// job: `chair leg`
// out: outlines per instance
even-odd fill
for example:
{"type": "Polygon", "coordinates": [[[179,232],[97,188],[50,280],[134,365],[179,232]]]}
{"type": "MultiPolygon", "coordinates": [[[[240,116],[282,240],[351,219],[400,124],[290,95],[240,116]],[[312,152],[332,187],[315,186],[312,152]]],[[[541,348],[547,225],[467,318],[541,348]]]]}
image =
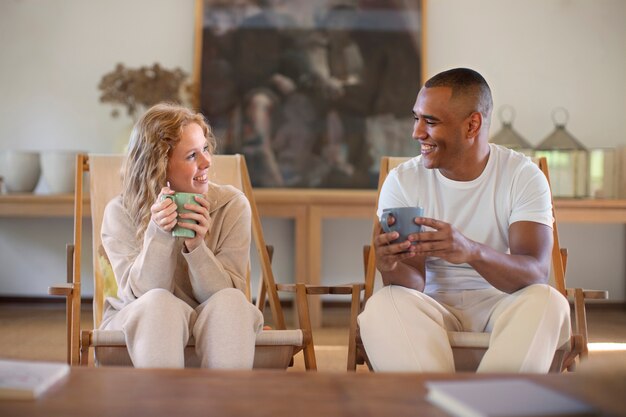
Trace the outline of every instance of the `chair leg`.
{"type": "MultiPolygon", "coordinates": [[[[265,307],[267,296],[267,288],[266,288],[262,273],[261,273],[260,277],[258,290],[256,304],[257,308],[263,313],[265,307]]],[[[270,264],[273,260],[274,247],[271,245],[266,245],[269,260],[270,264]]]]}
{"type": "Polygon", "coordinates": [[[296,286],[296,301],[300,328],[302,329],[305,337],[305,344],[303,350],[305,365],[306,370],[317,370],[316,360],[310,319],[306,289],[305,284],[299,283],[296,286]]]}
{"type": "Polygon", "coordinates": [[[352,285],[351,302],[350,324],[349,333],[348,349],[347,370],[350,371],[355,371],[357,363],[357,350],[356,346],[357,328],[357,317],[360,311],[360,298],[361,290],[359,285],[352,285]]]}
{"type": "MultiPolygon", "coordinates": [[[[67,354],[67,363],[71,365],[72,363],[72,310],[70,297],[66,295],[66,320],[67,354]]],[[[70,244],[66,244],[66,270],[67,275],[66,280],[68,284],[72,284],[73,274],[73,261],[74,245],[70,244]]]]}
{"type": "Polygon", "coordinates": [[[71,330],[72,334],[71,363],[73,365],[78,365],[80,357],[80,324],[81,316],[80,312],[81,306],[81,298],[80,300],[81,289],[80,282],[74,284],[69,304],[71,305],[72,313],[71,312],[72,318],[71,330]]]}
{"type": "Polygon", "coordinates": [[[256,303],[256,307],[262,312],[264,311],[266,300],[266,290],[264,282],[262,278],[259,281],[259,285],[257,295],[256,303]]]}
{"type": "Polygon", "coordinates": [[[87,366],[89,357],[89,348],[91,344],[91,330],[83,330],[81,335],[80,348],[80,366],[87,366]]]}
{"type": "Polygon", "coordinates": [[[576,288],[574,296],[574,303],[576,327],[576,333],[582,336],[582,350],[580,355],[582,360],[588,358],[588,340],[587,325],[584,296],[583,290],[580,288],[576,288]]]}

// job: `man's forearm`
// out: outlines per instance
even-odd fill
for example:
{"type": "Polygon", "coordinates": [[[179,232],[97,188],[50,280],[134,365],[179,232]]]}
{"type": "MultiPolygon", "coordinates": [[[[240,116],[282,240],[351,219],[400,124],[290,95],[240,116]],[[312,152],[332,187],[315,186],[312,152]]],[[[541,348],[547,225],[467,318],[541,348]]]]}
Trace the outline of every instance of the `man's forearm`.
{"type": "Polygon", "coordinates": [[[497,251],[483,244],[476,243],[477,247],[476,258],[468,263],[484,278],[492,285],[504,292],[511,293],[532,284],[543,283],[547,283],[549,272],[549,262],[542,261],[533,256],[518,254],[508,254],[497,251]]]}

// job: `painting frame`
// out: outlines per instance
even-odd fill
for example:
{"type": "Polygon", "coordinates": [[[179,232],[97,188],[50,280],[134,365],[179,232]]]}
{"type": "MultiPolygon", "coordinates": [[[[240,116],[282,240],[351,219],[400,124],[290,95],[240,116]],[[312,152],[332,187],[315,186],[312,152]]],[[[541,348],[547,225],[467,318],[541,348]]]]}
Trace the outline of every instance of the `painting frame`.
{"type": "Polygon", "coordinates": [[[241,2],[222,0],[195,0],[195,31],[192,105],[206,116],[218,141],[218,153],[241,153],[246,157],[253,186],[277,188],[309,188],[374,189],[377,185],[380,156],[413,156],[417,152],[411,136],[413,119],[411,111],[415,97],[424,80],[426,65],[426,0],[325,0],[307,1],[263,0],[249,2],[251,11],[242,10],[241,2]],[[308,21],[302,9],[295,12],[278,8],[296,4],[308,6],[308,21]],[[279,4],[276,9],[270,9],[269,4],[279,4]]]}

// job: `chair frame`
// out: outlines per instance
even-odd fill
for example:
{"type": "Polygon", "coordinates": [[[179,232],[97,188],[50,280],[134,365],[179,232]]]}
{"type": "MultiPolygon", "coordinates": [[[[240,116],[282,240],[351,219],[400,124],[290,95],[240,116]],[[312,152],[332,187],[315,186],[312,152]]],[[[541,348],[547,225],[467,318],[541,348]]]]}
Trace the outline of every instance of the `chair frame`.
{"type": "MultiPolygon", "coordinates": [[[[93,345],[93,331],[80,329],[81,303],[81,270],[82,232],[85,200],[83,190],[84,174],[89,172],[89,157],[85,154],[77,154],[76,161],[73,243],[66,245],[66,283],[51,286],[48,291],[50,295],[66,297],[67,345],[67,362],[71,365],[88,365],[89,350],[93,345]]],[[[255,201],[247,167],[243,155],[228,155],[236,159],[241,168],[242,182],[242,190],[250,202],[252,221],[252,234],[261,267],[261,280],[259,284],[260,292],[263,296],[262,302],[257,299],[257,304],[262,311],[267,297],[276,330],[286,330],[286,325],[278,294],[282,287],[276,284],[271,266],[273,247],[265,244],[259,213],[255,201]]],[[[293,355],[302,350],[306,370],[313,370],[317,369],[305,284],[295,284],[288,291],[296,292],[296,304],[300,329],[302,333],[302,344],[295,347],[293,355]]],[[[94,289],[94,317],[102,312],[97,312],[99,299],[103,298],[97,284],[94,289]]],[[[246,295],[250,301],[250,272],[248,267],[246,295]]],[[[94,229],[93,233],[100,233],[94,229]]]]}
{"type": "MultiPolygon", "coordinates": [[[[552,205],[554,245],[552,251],[552,269],[554,278],[555,288],[573,304],[574,308],[570,346],[568,350],[557,350],[549,372],[575,371],[576,361],[587,359],[588,353],[588,336],[585,306],[585,301],[590,299],[597,300],[608,299],[608,292],[603,290],[590,290],[579,288],[567,288],[565,277],[568,253],[566,248],[561,248],[560,245],[557,224],[557,216],[552,197],[551,198],[552,205]]],[[[356,370],[357,364],[366,364],[371,371],[373,369],[369,360],[361,339],[357,323],[357,316],[373,293],[376,271],[376,259],[373,243],[374,239],[381,231],[379,221],[376,217],[373,222],[372,242],[363,248],[363,259],[365,275],[365,281],[363,285],[364,294],[357,313],[351,315],[351,330],[350,339],[355,341],[349,345],[348,360],[347,366],[348,370],[356,370]]],[[[378,191],[376,200],[378,205],[381,187],[390,170],[401,162],[410,158],[381,157],[378,191]]],[[[550,185],[550,180],[547,161],[544,156],[535,161],[550,185]]],[[[462,349],[475,349],[486,350],[486,348],[468,347],[457,345],[451,337],[451,343],[454,350],[458,352],[462,349]]],[[[354,304],[351,310],[355,310],[354,304]]]]}

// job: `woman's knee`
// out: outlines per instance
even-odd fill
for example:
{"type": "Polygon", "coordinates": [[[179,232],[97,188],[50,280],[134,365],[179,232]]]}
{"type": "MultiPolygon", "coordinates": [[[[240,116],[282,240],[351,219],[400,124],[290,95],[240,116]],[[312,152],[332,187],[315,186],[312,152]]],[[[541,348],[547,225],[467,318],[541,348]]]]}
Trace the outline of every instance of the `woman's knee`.
{"type": "Polygon", "coordinates": [[[242,306],[250,304],[250,303],[245,295],[241,290],[234,288],[225,288],[215,293],[209,298],[208,303],[213,305],[226,306],[242,306]]]}
{"type": "Polygon", "coordinates": [[[250,303],[243,292],[234,288],[226,288],[215,293],[204,303],[199,307],[199,315],[214,315],[235,316],[241,316],[244,312],[248,312],[254,310],[258,310],[254,305],[250,303]]]}
{"type": "Polygon", "coordinates": [[[179,316],[184,322],[190,322],[193,311],[193,308],[169,291],[162,289],[151,289],[132,303],[134,315],[139,315],[149,319],[172,319],[179,316]]]}
{"type": "Polygon", "coordinates": [[[222,322],[230,322],[234,321],[239,323],[248,322],[252,324],[255,329],[260,329],[263,323],[263,316],[259,309],[250,302],[242,291],[234,288],[227,288],[219,291],[214,294],[204,303],[196,309],[198,316],[197,324],[202,325],[208,320],[222,322]]]}
{"type": "Polygon", "coordinates": [[[159,288],[155,288],[146,292],[142,295],[136,300],[133,302],[143,305],[147,307],[157,307],[161,309],[165,309],[172,305],[178,305],[184,302],[174,295],[174,294],[167,290],[159,288]]]}

